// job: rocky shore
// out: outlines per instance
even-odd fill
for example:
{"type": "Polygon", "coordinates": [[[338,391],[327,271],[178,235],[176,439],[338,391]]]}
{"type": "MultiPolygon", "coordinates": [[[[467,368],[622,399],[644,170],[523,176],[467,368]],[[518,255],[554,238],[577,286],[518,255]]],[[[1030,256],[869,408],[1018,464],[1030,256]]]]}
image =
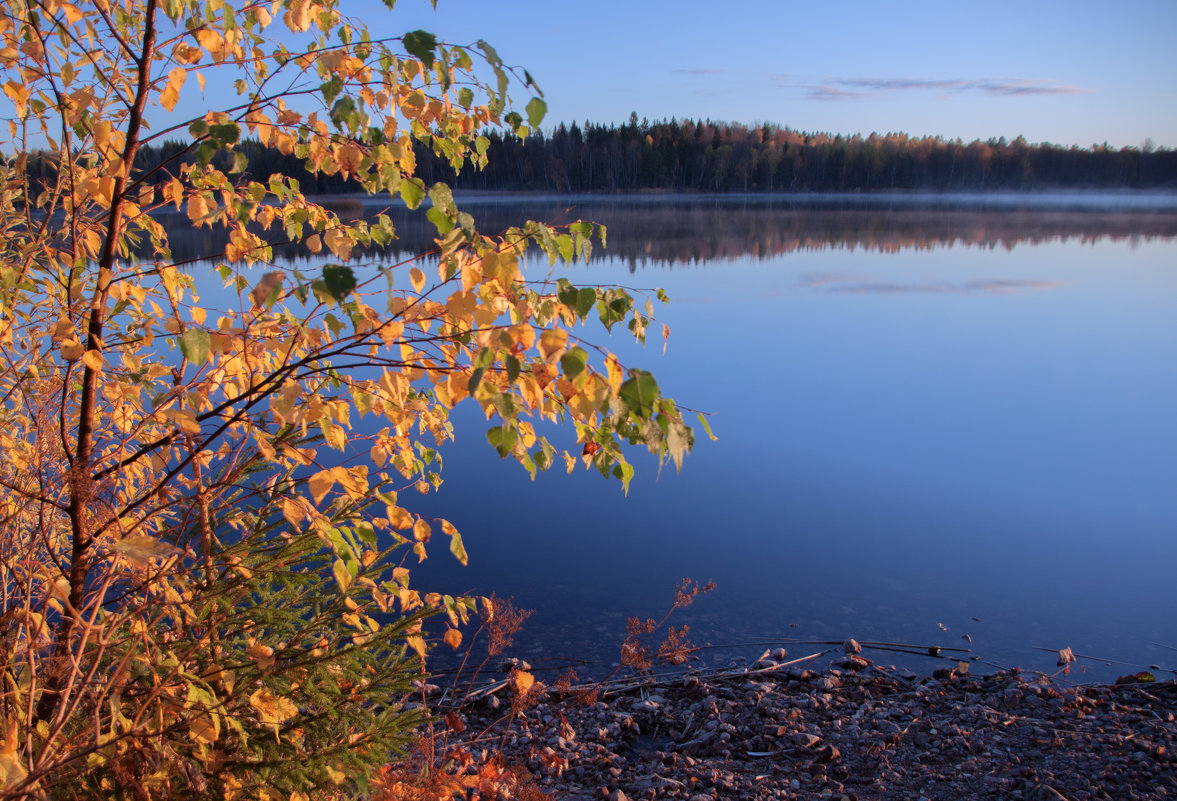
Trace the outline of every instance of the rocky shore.
{"type": "Polygon", "coordinates": [[[524,765],[535,779],[521,796],[579,801],[766,799],[823,799],[933,801],[940,799],[1020,799],[1026,801],[1091,801],[1177,798],[1177,682],[1142,674],[1117,685],[1074,685],[1059,677],[1008,672],[971,676],[964,665],[928,677],[872,663],[849,651],[828,668],[810,669],[779,651],[751,666],[596,686],[565,686],[530,693],[523,705],[511,678],[478,693],[450,714],[450,744],[465,743],[474,754],[501,753],[505,764],[524,765]]]}

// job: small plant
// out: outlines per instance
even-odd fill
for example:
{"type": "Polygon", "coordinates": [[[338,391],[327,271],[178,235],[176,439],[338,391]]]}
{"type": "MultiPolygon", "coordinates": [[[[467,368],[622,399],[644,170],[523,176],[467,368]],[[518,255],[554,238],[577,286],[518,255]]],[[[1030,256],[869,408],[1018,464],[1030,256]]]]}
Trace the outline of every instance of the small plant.
{"type": "Polygon", "coordinates": [[[620,647],[620,668],[629,668],[640,673],[650,673],[656,659],[675,665],[685,664],[694,646],[685,638],[690,628],[686,625],[676,628],[669,626],[662,642],[656,646],[651,645],[650,641],[655,633],[668,623],[673,611],[690,606],[698,595],[714,590],[715,584],[709,581],[702,585],[685,577],[676,588],[673,604],[661,620],[632,618],[627,621],[627,634],[620,647]]]}

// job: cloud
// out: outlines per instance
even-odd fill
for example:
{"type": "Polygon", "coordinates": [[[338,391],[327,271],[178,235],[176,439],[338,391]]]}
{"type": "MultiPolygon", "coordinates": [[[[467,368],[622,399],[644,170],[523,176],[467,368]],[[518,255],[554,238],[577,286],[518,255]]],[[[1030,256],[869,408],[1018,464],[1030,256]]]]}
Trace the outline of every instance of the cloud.
{"type": "Polygon", "coordinates": [[[1052,80],[1040,79],[994,79],[990,78],[968,79],[857,78],[838,78],[826,83],[807,87],[809,99],[818,100],[850,100],[876,96],[884,93],[928,90],[957,93],[978,92],[993,96],[1031,96],[1081,94],[1090,90],[1052,80]]]}
{"type": "Polygon", "coordinates": [[[801,278],[802,287],[817,291],[845,294],[932,294],[955,295],[1006,295],[1055,289],[1066,285],[1062,282],[1010,279],[987,279],[973,280],[961,283],[935,282],[910,283],[869,281],[847,276],[829,274],[811,274],[801,278]]]}
{"type": "Polygon", "coordinates": [[[821,86],[812,86],[808,87],[807,95],[809,99],[826,101],[849,100],[858,99],[868,97],[876,93],[870,92],[851,91],[839,89],[826,85],[821,86]]]}

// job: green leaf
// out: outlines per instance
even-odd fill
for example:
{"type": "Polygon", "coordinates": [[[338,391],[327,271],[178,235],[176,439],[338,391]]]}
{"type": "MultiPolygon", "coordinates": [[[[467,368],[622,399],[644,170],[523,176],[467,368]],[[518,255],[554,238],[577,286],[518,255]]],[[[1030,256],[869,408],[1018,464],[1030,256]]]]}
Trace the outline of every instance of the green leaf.
{"type": "Polygon", "coordinates": [[[627,496],[630,483],[634,474],[634,468],[627,462],[617,462],[612,469],[612,475],[622,481],[623,491],[627,496]]]}
{"type": "Polygon", "coordinates": [[[535,128],[539,126],[547,112],[547,103],[538,97],[533,97],[528,103],[525,108],[527,114],[529,127],[535,128]]]}
{"type": "Polygon", "coordinates": [[[509,383],[514,384],[521,370],[521,363],[515,356],[508,355],[504,358],[504,362],[509,383]]]}
{"type": "Polygon", "coordinates": [[[179,343],[181,353],[188,362],[194,365],[201,365],[207,362],[210,354],[210,337],[207,331],[197,328],[190,328],[181,335],[179,343]]]}
{"type": "Polygon", "coordinates": [[[505,458],[512,453],[517,436],[517,432],[514,428],[510,428],[506,426],[497,426],[490,428],[487,432],[487,437],[488,441],[497,451],[501,458],[505,458]]]}
{"type": "Polygon", "coordinates": [[[424,198],[426,193],[424,185],[419,179],[414,178],[402,181],[399,188],[401,196],[409,210],[414,210],[418,208],[424,198]]]}
{"type": "Polygon", "coordinates": [[[619,395],[630,411],[636,413],[642,418],[648,418],[652,411],[654,403],[659,396],[659,390],[653,375],[646,371],[634,370],[629,378],[619,387],[619,395]]]}
{"type": "Polygon", "coordinates": [[[582,320],[586,319],[597,299],[597,295],[595,289],[583,288],[578,291],[574,307],[577,314],[582,320]]]}
{"type": "Polygon", "coordinates": [[[700,412],[698,415],[698,420],[711,441],[716,441],[718,438],[713,433],[708,420],[704,414],[700,412]]]}
{"type": "Polygon", "coordinates": [[[435,35],[423,30],[416,30],[405,34],[402,39],[406,51],[423,62],[427,68],[432,68],[438,43],[435,35]]]}
{"type": "Polygon", "coordinates": [[[451,536],[450,545],[449,549],[452,555],[464,566],[468,564],[468,556],[463,543],[460,533],[455,531],[451,536]]]}
{"type": "Polygon", "coordinates": [[[545,440],[540,440],[540,446],[533,452],[532,457],[534,462],[540,471],[546,471],[553,464],[555,449],[545,440]]]}
{"type": "Polygon", "coordinates": [[[327,291],[336,301],[340,301],[348,295],[358,285],[353,270],[349,267],[341,265],[330,265],[324,267],[322,271],[323,281],[327,291]]]}
{"type": "Polygon", "coordinates": [[[581,347],[574,347],[566,352],[560,359],[561,366],[565,375],[568,379],[572,379],[581,374],[586,368],[588,355],[581,347]]]}
{"type": "Polygon", "coordinates": [[[439,235],[443,236],[449,233],[454,227],[454,221],[443,211],[435,206],[427,210],[426,217],[434,224],[438,231],[439,235]]]}
{"type": "Polygon", "coordinates": [[[469,108],[472,104],[474,100],[474,92],[468,88],[462,87],[458,93],[458,103],[464,108],[469,108]]]}
{"type": "Polygon", "coordinates": [[[472,394],[476,391],[480,383],[485,372],[485,367],[479,367],[473,371],[467,385],[468,392],[472,394]]]}

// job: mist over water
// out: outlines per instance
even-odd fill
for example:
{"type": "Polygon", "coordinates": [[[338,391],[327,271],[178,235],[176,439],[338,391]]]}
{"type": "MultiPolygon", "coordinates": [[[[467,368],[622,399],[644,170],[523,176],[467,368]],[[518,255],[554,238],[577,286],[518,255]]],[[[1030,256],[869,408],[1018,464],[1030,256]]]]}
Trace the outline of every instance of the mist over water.
{"type": "MultiPolygon", "coordinates": [[[[1104,680],[1154,664],[1177,668],[1177,607],[1177,415],[1177,214],[1172,211],[874,207],[720,203],[590,202],[466,205],[488,232],[530,218],[557,221],[591,217],[609,225],[609,241],[591,262],[552,270],[577,282],[665,288],[672,301],[656,313],[673,330],[664,356],[656,332],[646,350],[586,328],[585,338],[614,348],[628,366],[653,370],[665,395],[710,414],[718,442],[699,441],[680,474],[634,453],[638,473],[628,496],[595,473],[541,474],[534,483],[516,463],[501,462],[485,440],[486,421],[473,407],[454,410],[456,442],[443,448],[445,483],[438,494],[417,500],[416,511],[450,519],[465,536],[471,566],[462,569],[440,550],[416,570],[415,586],[452,592],[498,593],[536,611],[517,641],[519,656],[589,659],[582,675],[609,668],[628,617],[661,617],[684,575],[719,585],[674,621],[690,623],[694,643],[737,644],[769,638],[881,640],[974,649],[988,664],[1054,670],[1055,657],[1036,646],[1119,660],[1137,667],[1080,660],[1074,678],[1104,680]]],[[[705,652],[707,658],[760,655],[755,644],[705,652]]],[[[546,259],[528,265],[532,279],[549,275],[546,259]]],[[[407,221],[397,225],[407,243],[419,242],[407,221]]],[[[796,656],[818,649],[785,643],[796,656]]]]}

